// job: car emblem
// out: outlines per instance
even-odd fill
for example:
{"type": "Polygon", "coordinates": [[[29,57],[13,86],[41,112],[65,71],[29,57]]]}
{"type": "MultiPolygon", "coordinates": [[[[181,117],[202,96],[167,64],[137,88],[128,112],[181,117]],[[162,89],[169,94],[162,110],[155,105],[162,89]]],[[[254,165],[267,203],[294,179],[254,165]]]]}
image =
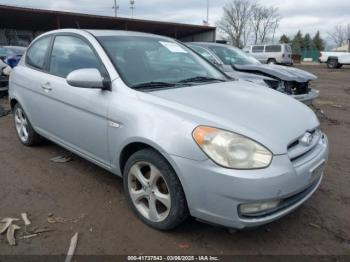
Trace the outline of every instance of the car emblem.
{"type": "Polygon", "coordinates": [[[312,134],[308,132],[306,133],[305,133],[303,137],[300,140],[301,143],[306,146],[310,146],[312,143],[314,137],[313,134],[312,134]]]}

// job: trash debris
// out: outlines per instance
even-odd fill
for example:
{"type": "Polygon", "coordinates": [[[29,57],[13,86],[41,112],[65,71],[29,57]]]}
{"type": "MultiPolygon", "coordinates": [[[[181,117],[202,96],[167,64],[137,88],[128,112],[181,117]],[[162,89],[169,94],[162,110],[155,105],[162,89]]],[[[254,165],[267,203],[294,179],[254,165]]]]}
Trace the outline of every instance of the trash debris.
{"type": "Polygon", "coordinates": [[[27,226],[31,225],[31,222],[28,218],[27,213],[22,213],[21,215],[22,219],[24,222],[25,226],[27,226]]]}
{"type": "Polygon", "coordinates": [[[191,247],[191,245],[187,243],[179,243],[178,246],[180,249],[190,249],[191,247]]]}
{"type": "Polygon", "coordinates": [[[19,238],[20,239],[29,239],[37,236],[40,234],[31,234],[29,235],[25,235],[19,238]]]}
{"type": "Polygon", "coordinates": [[[7,238],[9,245],[13,246],[16,245],[15,235],[15,231],[19,229],[20,229],[20,227],[14,224],[10,224],[10,225],[7,230],[7,238]]]}
{"type": "Polygon", "coordinates": [[[5,223],[1,223],[4,225],[2,226],[0,226],[0,234],[2,234],[9,228],[13,221],[19,221],[19,219],[15,218],[5,218],[0,221],[5,223]]]}
{"type": "Polygon", "coordinates": [[[70,245],[68,251],[65,261],[66,262],[71,262],[72,259],[74,255],[78,240],[78,233],[75,233],[73,237],[71,239],[70,245]]]}
{"type": "Polygon", "coordinates": [[[69,222],[76,223],[78,222],[85,217],[85,214],[80,215],[78,218],[72,219],[68,219],[60,217],[56,217],[52,214],[49,214],[47,220],[47,222],[51,224],[60,223],[64,223],[69,222]]]}
{"type": "Polygon", "coordinates": [[[321,229],[321,226],[313,223],[309,223],[309,226],[311,226],[318,229],[321,229]]]}
{"type": "Polygon", "coordinates": [[[69,155],[58,156],[50,159],[50,161],[54,162],[55,163],[65,163],[73,161],[73,154],[69,154],[69,155]]]}
{"type": "Polygon", "coordinates": [[[33,232],[34,234],[38,234],[50,232],[55,231],[53,229],[43,228],[39,229],[41,228],[34,230],[33,232]]]}

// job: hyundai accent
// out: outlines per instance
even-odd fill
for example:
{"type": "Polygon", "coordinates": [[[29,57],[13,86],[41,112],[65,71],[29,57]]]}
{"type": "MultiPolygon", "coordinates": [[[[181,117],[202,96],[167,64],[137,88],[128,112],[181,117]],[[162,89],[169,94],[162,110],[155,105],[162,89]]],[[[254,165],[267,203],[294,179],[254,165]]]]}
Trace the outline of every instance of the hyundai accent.
{"type": "Polygon", "coordinates": [[[318,119],[308,107],[294,99],[268,88],[259,88],[253,83],[231,79],[213,65],[184,45],[167,37],[135,32],[64,29],[45,33],[34,40],[19,64],[11,74],[9,96],[14,115],[14,123],[20,142],[27,146],[37,145],[44,138],[52,141],[78,155],[123,178],[125,192],[131,208],[144,223],[159,230],[171,230],[192,216],[202,221],[240,229],[259,226],[277,219],[289,213],[310,198],[320,185],[328,155],[328,143],[326,135],[321,131],[318,119]]]}

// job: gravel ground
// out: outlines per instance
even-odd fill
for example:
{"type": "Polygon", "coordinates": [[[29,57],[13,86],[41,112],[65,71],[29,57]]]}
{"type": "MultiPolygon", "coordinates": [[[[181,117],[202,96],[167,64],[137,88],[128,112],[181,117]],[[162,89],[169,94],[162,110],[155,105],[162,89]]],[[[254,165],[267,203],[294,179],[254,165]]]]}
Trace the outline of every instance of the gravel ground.
{"type": "MultiPolygon", "coordinates": [[[[23,211],[28,213],[33,225],[26,229],[29,233],[36,227],[54,230],[29,239],[19,239],[17,246],[8,246],[3,235],[0,236],[0,254],[66,254],[71,237],[75,232],[79,232],[77,254],[111,255],[116,254],[258,254],[315,254],[350,255],[350,114],[350,66],[339,70],[329,70],[324,66],[305,66],[301,67],[318,75],[319,79],[312,84],[321,91],[321,96],[315,103],[316,107],[323,110],[327,118],[320,116],[323,129],[329,137],[331,152],[325,178],[320,188],[309,201],[293,213],[276,222],[251,231],[229,233],[226,229],[215,227],[191,220],[173,232],[163,233],[149,228],[136,219],[128,207],[122,190],[122,180],[94,165],[76,156],[72,162],[61,164],[51,162],[50,158],[67,153],[63,148],[49,142],[34,148],[28,148],[21,145],[17,139],[11,116],[0,117],[0,218],[11,216],[18,218],[23,211]]],[[[7,107],[7,99],[0,99],[0,105],[7,107]]],[[[24,231],[23,225],[16,237],[20,237],[24,231]]]]}

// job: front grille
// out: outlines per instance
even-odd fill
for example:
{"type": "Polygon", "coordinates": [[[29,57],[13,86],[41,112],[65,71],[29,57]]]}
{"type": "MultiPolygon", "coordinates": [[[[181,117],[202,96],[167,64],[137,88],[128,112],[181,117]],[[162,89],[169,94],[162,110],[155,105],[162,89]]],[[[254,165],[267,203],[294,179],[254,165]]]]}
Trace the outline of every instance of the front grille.
{"type": "Polygon", "coordinates": [[[313,136],[312,142],[308,145],[303,144],[302,139],[305,134],[303,134],[288,145],[287,150],[288,155],[292,163],[296,162],[312,153],[317,147],[319,143],[320,139],[322,139],[323,135],[320,129],[316,128],[307,132],[313,136]]]}
{"type": "Polygon", "coordinates": [[[297,95],[308,94],[311,90],[311,88],[309,86],[309,82],[301,82],[303,83],[293,81],[289,81],[284,83],[285,93],[286,93],[290,95],[297,95]]]}

